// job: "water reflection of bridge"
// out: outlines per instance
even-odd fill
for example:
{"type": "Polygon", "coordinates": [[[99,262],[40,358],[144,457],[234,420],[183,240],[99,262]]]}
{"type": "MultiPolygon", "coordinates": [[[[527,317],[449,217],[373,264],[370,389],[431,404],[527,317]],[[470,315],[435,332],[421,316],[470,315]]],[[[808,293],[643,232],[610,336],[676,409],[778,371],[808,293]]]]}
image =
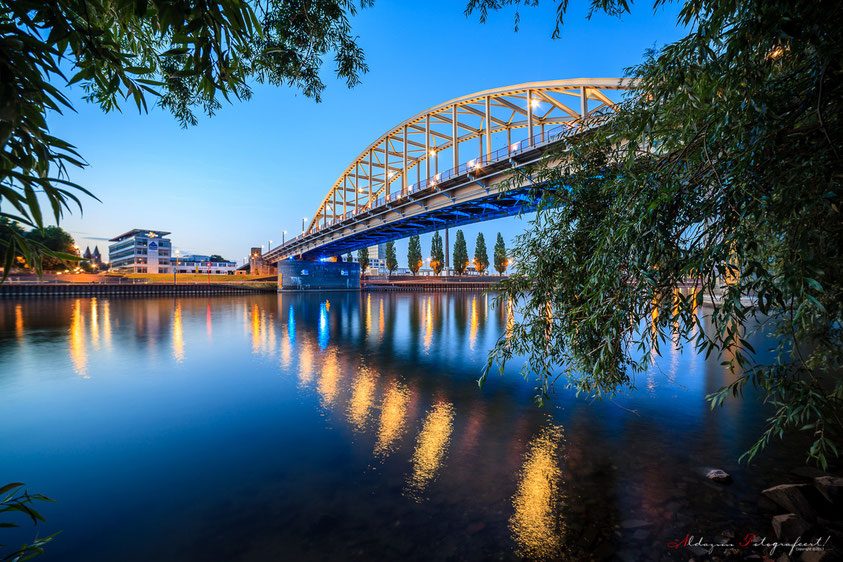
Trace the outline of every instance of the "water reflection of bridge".
{"type": "MultiPolygon", "coordinates": [[[[675,342],[668,341],[660,367],[685,386],[667,401],[660,372],[651,372],[636,407],[643,416],[630,416],[620,409],[560,400],[566,412],[555,411],[556,423],[528,405],[532,389],[512,377],[494,381],[480,394],[472,383],[476,362],[512,319],[511,307],[489,308],[483,295],[334,294],[329,296],[277,295],[244,299],[75,299],[48,301],[0,302],[0,362],[10,347],[33,345],[33,338],[52,338],[67,355],[68,373],[91,378],[116,376],[113,365],[130,370],[144,367],[119,362],[126,352],[154,363],[181,362],[194,368],[197,357],[216,351],[224,343],[252,351],[255,362],[243,368],[259,368],[262,375],[277,372],[300,388],[303,402],[311,402],[329,420],[335,434],[346,437],[354,450],[385,473],[399,474],[407,503],[439,501],[443,496],[466,511],[499,514],[525,555],[570,548],[582,531],[571,527],[571,522],[584,519],[580,502],[572,501],[581,482],[592,481],[589,465],[595,457],[621,463],[612,450],[621,440],[644,447],[669,445],[687,427],[695,432],[681,438],[710,455],[711,447],[734,442],[736,424],[747,416],[731,402],[712,422],[702,397],[720,386],[729,374],[697,357],[679,358],[675,342]],[[565,423],[564,441],[557,425],[565,423]]],[[[605,493],[602,499],[619,513],[673,502],[661,478],[675,473],[659,464],[627,472],[606,470],[598,488],[587,489],[591,495],[605,493]]],[[[658,461],[669,466],[688,453],[665,450],[658,461]]],[[[671,314],[669,298],[656,313],[671,314]]],[[[21,375],[14,367],[3,373],[4,379],[21,375]]],[[[611,528],[617,513],[611,510],[604,521],[611,528]]]]}
{"type": "Polygon", "coordinates": [[[404,495],[411,501],[426,502],[429,487],[447,470],[449,492],[467,502],[477,501],[464,491],[476,487],[476,481],[492,482],[499,467],[490,467],[480,459],[499,458],[510,474],[517,475],[510,507],[509,528],[523,555],[548,558],[564,551],[564,495],[562,491],[563,438],[561,428],[542,418],[546,414],[505,411],[514,404],[511,400],[494,400],[491,408],[477,397],[468,408],[459,408],[450,394],[456,390],[444,382],[453,380],[453,373],[438,378],[434,364],[447,371],[448,365],[430,344],[450,335],[466,340],[468,347],[485,350],[484,336],[497,335],[496,327],[505,326],[511,309],[490,309],[485,295],[473,295],[457,300],[450,314],[439,295],[409,300],[387,295],[339,295],[316,302],[313,298],[285,295],[279,297],[277,310],[251,306],[245,311],[254,353],[278,362],[282,372],[296,374],[300,388],[315,392],[322,408],[331,414],[332,424],[342,423],[357,442],[366,444],[373,462],[410,463],[404,481],[404,495]],[[488,416],[519,419],[508,436],[487,435],[488,416]],[[402,357],[416,347],[420,371],[409,373],[390,357],[402,357]],[[396,332],[395,317],[402,312],[409,314],[411,329],[405,338],[396,332]],[[361,346],[360,353],[349,352],[355,341],[361,346]]]}

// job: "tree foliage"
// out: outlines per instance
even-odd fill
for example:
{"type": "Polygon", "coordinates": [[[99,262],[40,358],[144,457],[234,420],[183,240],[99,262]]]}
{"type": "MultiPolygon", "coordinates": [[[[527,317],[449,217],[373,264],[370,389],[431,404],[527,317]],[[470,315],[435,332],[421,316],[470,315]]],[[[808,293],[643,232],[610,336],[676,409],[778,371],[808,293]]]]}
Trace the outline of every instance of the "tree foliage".
{"type": "Polygon", "coordinates": [[[413,275],[417,275],[422,265],[422,257],[420,239],[418,235],[415,235],[410,237],[408,245],[408,267],[413,275]]]}
{"type": "Polygon", "coordinates": [[[506,248],[504,240],[500,232],[498,232],[493,254],[494,264],[494,268],[498,271],[499,275],[503,275],[508,266],[508,262],[506,252],[506,248]]]}
{"type": "Polygon", "coordinates": [[[0,216],[0,248],[9,248],[7,257],[9,261],[5,266],[4,274],[7,276],[11,267],[21,265],[25,260],[19,248],[17,241],[25,239],[25,231],[16,221],[12,221],[5,217],[0,216]]]}
{"type": "Polygon", "coordinates": [[[444,251],[442,237],[437,230],[433,235],[431,242],[431,260],[430,264],[435,275],[440,275],[444,268],[444,251]]]}
{"type": "MultiPolygon", "coordinates": [[[[52,226],[46,227],[42,230],[34,228],[27,232],[20,224],[5,217],[0,217],[0,247],[8,248],[9,263],[5,264],[4,275],[7,277],[13,267],[36,267],[50,270],[65,269],[79,260],[78,252],[75,246],[75,242],[71,235],[59,227],[52,226]],[[36,260],[33,253],[28,250],[32,247],[36,247],[45,254],[41,260],[36,260]]],[[[37,269],[39,275],[42,269],[37,269]]]]}
{"type": "MultiPolygon", "coordinates": [[[[30,227],[43,228],[46,213],[58,223],[65,212],[82,205],[79,197],[92,194],[68,179],[68,167],[82,167],[86,163],[70,142],[51,135],[47,120],[48,112],[73,110],[65,88],[75,83],[82,87],[87,101],[96,103],[106,112],[120,109],[121,102],[130,98],[141,112],[152,102],[172,112],[183,126],[196,124],[196,110],[212,115],[221,107],[220,100],[249,99],[253,81],[288,85],[319,101],[324,86],[319,73],[324,57],[332,52],[337,75],[352,87],[368,69],[350,28],[349,17],[361,6],[371,5],[371,0],[315,0],[308,2],[277,0],[194,2],[183,0],[59,0],[47,3],[30,0],[0,0],[0,216],[30,227]]],[[[20,252],[40,271],[40,256],[51,254],[47,249],[15,235],[2,223],[10,238],[0,238],[0,249],[7,265],[20,252]]]]}
{"type": "MultiPolygon", "coordinates": [[[[501,299],[513,299],[525,314],[493,350],[486,370],[518,354],[527,354],[526,370],[538,376],[538,399],[547,398],[552,382],[561,374],[580,393],[601,398],[634,386],[635,375],[647,369],[647,356],[669,337],[702,353],[718,355],[735,374],[734,381],[708,397],[714,407],[754,386],[771,409],[766,429],[746,455],[750,459],[772,439],[803,431],[813,437],[808,455],[823,466],[838,454],[841,437],[843,333],[843,222],[841,218],[843,59],[843,4],[833,1],[687,0],[678,18],[690,30],[687,36],[657,52],[649,52],[643,62],[627,72],[639,85],[609,121],[593,115],[591,129],[564,142],[565,166],[548,166],[549,159],[514,179],[550,187],[529,230],[515,241],[515,272],[502,286],[501,299]],[[773,354],[757,355],[745,338],[756,328],[776,335],[773,354]],[[704,331],[698,308],[707,301],[714,305],[704,311],[712,328],[704,331]]],[[[601,0],[593,5],[608,12],[626,12],[625,0],[601,0]]],[[[500,3],[484,0],[473,4],[495,7],[500,3]]]]}
{"type": "MultiPolygon", "coordinates": [[[[11,514],[18,513],[30,518],[34,526],[45,521],[42,515],[32,507],[33,503],[39,501],[53,502],[54,500],[40,494],[29,494],[22,483],[11,483],[0,487],[0,513],[11,514]]],[[[0,552],[3,561],[16,562],[26,560],[43,553],[45,545],[54,539],[57,533],[45,537],[37,538],[30,544],[24,545],[13,552],[6,554],[0,552]]],[[[19,527],[17,523],[10,521],[0,521],[0,528],[10,528],[19,527]]]]}
{"type": "Polygon", "coordinates": [[[353,261],[353,257],[351,252],[350,251],[346,254],[345,258],[345,262],[351,263],[353,261]]]}
{"type": "Polygon", "coordinates": [[[369,258],[368,247],[364,247],[357,250],[357,260],[360,265],[361,273],[365,273],[368,268],[369,264],[369,258]]]}
{"type": "Polygon", "coordinates": [[[26,234],[26,239],[37,244],[41,247],[50,251],[50,255],[43,256],[42,265],[43,269],[48,270],[64,269],[68,267],[66,260],[60,258],[64,255],[78,257],[78,253],[75,244],[75,242],[71,235],[58,226],[48,226],[41,229],[35,228],[26,234]]]}
{"type": "Polygon", "coordinates": [[[475,245],[475,251],[473,263],[476,271],[481,274],[485,272],[489,265],[489,259],[484,237],[482,233],[478,233],[475,245]]]}
{"type": "Polygon", "coordinates": [[[465,273],[469,264],[468,252],[466,242],[462,230],[457,229],[456,233],[453,254],[454,269],[459,276],[465,273]]]}
{"type": "Polygon", "coordinates": [[[386,243],[385,251],[385,255],[386,267],[390,275],[396,270],[398,266],[398,262],[395,249],[395,241],[390,241],[386,243]]]}

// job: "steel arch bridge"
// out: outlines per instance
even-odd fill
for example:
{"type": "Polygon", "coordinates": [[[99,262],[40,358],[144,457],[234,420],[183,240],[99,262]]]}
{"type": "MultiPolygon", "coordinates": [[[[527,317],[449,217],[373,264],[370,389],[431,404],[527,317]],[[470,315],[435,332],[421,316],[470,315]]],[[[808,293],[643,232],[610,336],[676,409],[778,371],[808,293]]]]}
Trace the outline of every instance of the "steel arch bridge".
{"type": "Polygon", "coordinates": [[[529,83],[482,91],[448,101],[417,114],[392,128],[369,145],[349,164],[330,188],[302,234],[267,252],[262,257],[271,263],[290,258],[315,259],[339,255],[357,248],[443,228],[508,216],[534,208],[535,202],[527,193],[527,187],[502,191],[495,187],[510,177],[514,168],[536,162],[547,149],[566,136],[579,133],[587,124],[603,122],[595,117],[611,115],[618,100],[618,91],[631,89],[636,85],[630,79],[608,78],[585,78],[529,83]]]}

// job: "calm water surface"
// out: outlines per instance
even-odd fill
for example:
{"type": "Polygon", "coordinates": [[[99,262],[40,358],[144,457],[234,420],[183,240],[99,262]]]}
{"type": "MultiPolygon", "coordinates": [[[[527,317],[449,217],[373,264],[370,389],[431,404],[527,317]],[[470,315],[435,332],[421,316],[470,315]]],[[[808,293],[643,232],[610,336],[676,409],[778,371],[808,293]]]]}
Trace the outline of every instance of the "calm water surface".
{"type": "MultiPolygon", "coordinates": [[[[718,363],[666,344],[635,392],[614,402],[591,403],[559,391],[550,405],[540,409],[531,402],[534,383],[517,376],[518,365],[480,390],[475,382],[489,349],[510,321],[506,308],[491,308],[490,297],[479,294],[329,294],[168,299],[0,300],[0,481],[25,481],[30,489],[59,500],[42,508],[48,524],[37,528],[43,534],[62,530],[42,560],[251,560],[601,558],[621,555],[630,560],[689,559],[665,545],[690,533],[711,536],[722,531],[768,533],[768,522],[755,507],[759,490],[778,482],[802,457],[779,447],[751,467],[736,462],[763,424],[764,412],[757,401],[733,402],[711,413],[703,397],[732,379],[718,363]],[[736,479],[731,487],[708,483],[703,474],[711,466],[724,469],[736,479]]],[[[35,530],[28,526],[1,535],[7,545],[31,540],[35,530]]]]}

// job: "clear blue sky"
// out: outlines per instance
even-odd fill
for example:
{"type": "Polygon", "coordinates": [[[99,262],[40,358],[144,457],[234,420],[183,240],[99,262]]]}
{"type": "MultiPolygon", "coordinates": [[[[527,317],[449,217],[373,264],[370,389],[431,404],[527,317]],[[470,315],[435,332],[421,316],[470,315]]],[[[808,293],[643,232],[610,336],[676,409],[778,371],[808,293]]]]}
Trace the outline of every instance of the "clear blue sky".
{"type": "MultiPolygon", "coordinates": [[[[587,2],[572,0],[561,39],[551,40],[556,7],[551,1],[536,9],[521,9],[520,32],[513,32],[513,11],[494,12],[485,25],[463,15],[464,3],[441,1],[417,2],[378,0],[373,8],[364,10],[352,21],[371,70],[360,85],[350,90],[334,77],[330,59],[323,70],[327,88],[319,104],[286,87],[257,86],[251,101],[224,106],[214,118],[201,118],[198,126],[183,130],[169,113],[156,109],[143,116],[128,104],[122,113],[103,114],[97,106],[81,102],[78,87],[70,92],[79,113],[51,116],[49,122],[54,134],[75,144],[91,166],[82,171],[71,170],[71,179],[89,188],[102,201],[84,200],[84,214],[75,213],[61,222],[81,247],[98,245],[105,255],[109,238],[135,227],[170,231],[174,246],[184,253],[218,254],[241,263],[251,246],[280,242],[282,229],[291,236],[301,231],[301,217],[310,217],[331,185],[355,156],[390,127],[431,106],[476,91],[525,82],[572,78],[621,76],[624,68],[642,61],[644,50],[674,41],[684,34],[676,25],[676,6],[654,13],[650,3],[641,3],[621,20],[600,14],[587,21],[587,2]]],[[[524,219],[503,219],[463,228],[471,254],[477,232],[483,231],[490,249],[499,230],[508,240],[525,228],[524,219]]],[[[406,261],[406,240],[398,243],[399,264],[403,267],[406,261]]],[[[429,252],[429,235],[422,237],[423,254],[429,252]]]]}

